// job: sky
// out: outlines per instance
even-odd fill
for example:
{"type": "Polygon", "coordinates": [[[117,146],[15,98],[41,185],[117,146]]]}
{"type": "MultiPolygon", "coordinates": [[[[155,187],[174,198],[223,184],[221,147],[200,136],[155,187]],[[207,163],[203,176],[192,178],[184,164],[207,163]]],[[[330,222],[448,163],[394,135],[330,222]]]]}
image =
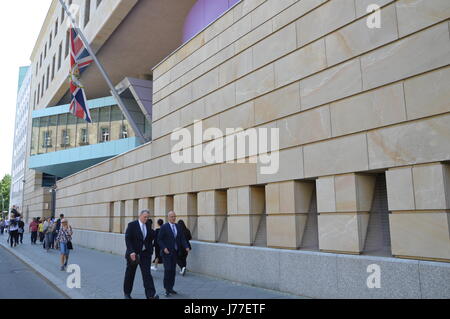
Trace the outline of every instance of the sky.
{"type": "Polygon", "coordinates": [[[14,129],[18,82],[19,67],[30,65],[30,56],[51,3],[51,0],[15,0],[11,1],[2,1],[2,10],[0,10],[0,38],[2,42],[0,53],[0,61],[2,62],[0,82],[1,84],[0,141],[0,180],[6,174],[11,174],[14,129]]]}

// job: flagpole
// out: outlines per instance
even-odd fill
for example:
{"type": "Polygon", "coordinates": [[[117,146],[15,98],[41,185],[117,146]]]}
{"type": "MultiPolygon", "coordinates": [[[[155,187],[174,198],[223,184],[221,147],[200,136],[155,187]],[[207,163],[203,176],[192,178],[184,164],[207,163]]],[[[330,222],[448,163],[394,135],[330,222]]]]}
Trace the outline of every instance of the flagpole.
{"type": "Polygon", "coordinates": [[[103,66],[98,60],[96,55],[81,30],[78,26],[75,20],[68,9],[64,1],[65,0],[59,0],[64,10],[73,24],[74,28],[80,37],[86,48],[96,64],[109,87],[113,96],[116,100],[119,106],[122,111],[138,137],[144,142],[147,142],[141,131],[139,129],[137,125],[132,118],[126,107],[114,86],[109,76],[103,66]]]}

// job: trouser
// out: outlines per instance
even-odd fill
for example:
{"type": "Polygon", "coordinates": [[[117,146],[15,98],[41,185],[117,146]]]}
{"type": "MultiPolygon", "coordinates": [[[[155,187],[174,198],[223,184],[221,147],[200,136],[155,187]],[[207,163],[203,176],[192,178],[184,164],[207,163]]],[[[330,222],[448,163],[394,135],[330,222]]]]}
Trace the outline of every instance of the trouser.
{"type": "Polygon", "coordinates": [[[168,255],[163,252],[162,253],[163,262],[164,266],[164,281],[163,279],[164,288],[168,291],[173,290],[173,289],[175,282],[175,278],[177,259],[177,252],[175,251],[176,252],[172,252],[168,255]]]}
{"type": "Polygon", "coordinates": [[[37,233],[38,235],[37,231],[33,231],[35,232],[31,232],[31,242],[32,244],[36,244],[37,238],[37,233]]]}
{"type": "Polygon", "coordinates": [[[51,247],[52,235],[51,233],[46,233],[45,236],[44,248],[48,250],[51,247]]]}
{"type": "Polygon", "coordinates": [[[17,246],[18,242],[18,231],[16,230],[8,232],[10,233],[10,244],[12,248],[13,244],[16,244],[17,246]]]}
{"type": "Polygon", "coordinates": [[[18,233],[18,241],[20,241],[20,243],[23,243],[23,233],[18,233]]]}
{"type": "Polygon", "coordinates": [[[183,254],[183,255],[178,256],[177,261],[178,266],[182,269],[182,268],[187,266],[187,256],[188,256],[187,254],[183,254]]]}
{"type": "Polygon", "coordinates": [[[0,227],[0,234],[3,235],[4,233],[4,227],[0,227]]]}
{"type": "Polygon", "coordinates": [[[39,232],[39,239],[41,243],[44,241],[44,233],[43,232],[39,232]]]}
{"type": "MultiPolygon", "coordinates": [[[[155,296],[156,292],[153,279],[151,273],[150,266],[151,268],[151,254],[147,251],[140,253],[140,262],[139,266],[141,270],[145,291],[147,299],[155,296]]],[[[132,291],[136,272],[138,264],[131,264],[131,260],[127,256],[127,265],[124,282],[124,294],[130,295],[132,291]]]]}

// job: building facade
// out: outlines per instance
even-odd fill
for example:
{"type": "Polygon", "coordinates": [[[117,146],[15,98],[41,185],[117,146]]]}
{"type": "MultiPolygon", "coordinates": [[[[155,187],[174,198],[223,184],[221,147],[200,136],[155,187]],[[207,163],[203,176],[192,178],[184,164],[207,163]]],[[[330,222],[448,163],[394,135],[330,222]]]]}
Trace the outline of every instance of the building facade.
{"type": "Polygon", "coordinates": [[[312,297],[380,297],[409,298],[450,297],[450,135],[450,3],[446,0],[415,1],[403,0],[243,0],[236,3],[179,48],[156,63],[152,73],[152,141],[58,181],[56,208],[65,214],[77,230],[77,242],[99,249],[123,253],[123,233],[128,222],[136,218],[140,209],[150,209],[154,219],[164,219],[172,208],[185,221],[196,239],[190,259],[191,270],[214,276],[312,297]],[[381,269],[382,288],[371,289],[367,283],[368,272],[374,264],[381,269]],[[244,128],[245,152],[228,152],[228,142],[238,141],[239,134],[229,128],[244,128]],[[173,135],[194,137],[188,144],[180,147],[173,135]],[[226,154],[226,160],[205,160],[206,155],[226,154]],[[374,14],[366,10],[373,2],[382,9],[374,14]],[[275,171],[266,172],[267,164],[275,164],[275,171]],[[270,140],[272,130],[278,138],[270,140]]]}
{"type": "Polygon", "coordinates": [[[19,71],[19,77],[15,123],[12,161],[11,182],[10,204],[11,208],[14,205],[21,209],[23,204],[24,181],[26,165],[26,148],[28,125],[27,121],[30,105],[30,93],[32,73],[30,67],[21,67],[19,71]]]}

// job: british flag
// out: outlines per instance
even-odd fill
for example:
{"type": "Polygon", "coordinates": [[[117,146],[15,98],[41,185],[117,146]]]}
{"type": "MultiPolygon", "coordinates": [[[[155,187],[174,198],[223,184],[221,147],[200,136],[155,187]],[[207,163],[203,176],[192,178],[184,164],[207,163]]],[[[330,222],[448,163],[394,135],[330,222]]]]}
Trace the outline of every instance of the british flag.
{"type": "Polygon", "coordinates": [[[70,112],[77,117],[85,120],[90,123],[92,122],[83,85],[80,83],[80,75],[93,61],[89,53],[78,34],[74,28],[70,28],[70,73],[69,77],[70,83],[70,88],[72,99],[70,106],[70,112]]]}

